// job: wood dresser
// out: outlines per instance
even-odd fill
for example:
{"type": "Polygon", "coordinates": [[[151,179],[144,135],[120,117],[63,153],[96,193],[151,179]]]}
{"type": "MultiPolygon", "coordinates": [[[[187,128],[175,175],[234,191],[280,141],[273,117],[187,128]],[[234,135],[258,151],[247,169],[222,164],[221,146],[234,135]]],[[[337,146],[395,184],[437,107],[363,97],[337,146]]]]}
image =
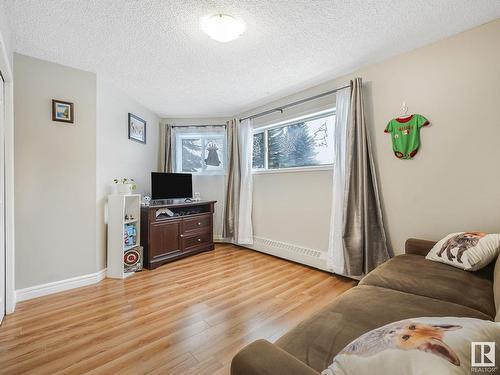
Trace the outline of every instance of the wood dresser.
{"type": "Polygon", "coordinates": [[[144,266],[149,269],[154,269],[165,263],[197,253],[214,249],[213,236],[213,217],[215,201],[208,201],[190,202],[165,200],[141,208],[141,242],[144,249],[144,266]]]}

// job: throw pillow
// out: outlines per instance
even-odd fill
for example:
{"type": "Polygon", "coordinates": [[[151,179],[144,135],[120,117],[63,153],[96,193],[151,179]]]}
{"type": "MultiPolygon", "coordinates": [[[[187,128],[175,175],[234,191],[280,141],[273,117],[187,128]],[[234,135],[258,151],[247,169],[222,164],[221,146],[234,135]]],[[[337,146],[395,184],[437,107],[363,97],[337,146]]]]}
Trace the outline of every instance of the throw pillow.
{"type": "Polygon", "coordinates": [[[500,234],[487,234],[483,232],[461,232],[451,234],[440,240],[431,250],[427,255],[426,259],[443,263],[469,271],[475,271],[484,267],[496,258],[500,250],[500,234]]]}
{"type": "Polygon", "coordinates": [[[327,369],[323,371],[321,375],[349,375],[398,374],[403,375],[426,374],[469,374],[476,368],[483,368],[490,373],[495,373],[495,359],[500,360],[500,325],[491,321],[470,318],[438,317],[424,317],[404,320],[389,324],[371,331],[361,336],[352,342],[334,357],[333,362],[327,369]],[[482,347],[475,342],[488,343],[482,347]]]}

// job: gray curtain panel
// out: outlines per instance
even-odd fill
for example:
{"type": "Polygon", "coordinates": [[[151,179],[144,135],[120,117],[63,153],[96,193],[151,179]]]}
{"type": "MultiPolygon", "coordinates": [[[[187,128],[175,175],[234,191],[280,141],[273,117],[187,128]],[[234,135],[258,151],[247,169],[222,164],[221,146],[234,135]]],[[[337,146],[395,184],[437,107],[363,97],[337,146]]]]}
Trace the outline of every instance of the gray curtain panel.
{"type": "Polygon", "coordinates": [[[223,231],[223,237],[227,239],[233,239],[238,237],[237,232],[238,226],[237,222],[239,214],[238,212],[240,189],[240,166],[238,132],[238,119],[232,119],[226,123],[227,151],[227,158],[228,162],[226,198],[223,231]]]}
{"type": "Polygon", "coordinates": [[[172,126],[168,124],[160,124],[160,139],[159,170],[163,172],[173,172],[173,165],[174,161],[173,158],[172,135],[172,126]]]}
{"type": "Polygon", "coordinates": [[[345,216],[343,234],[346,275],[356,277],[366,274],[379,265],[389,259],[390,255],[388,247],[383,221],[373,157],[368,130],[366,124],[363,99],[362,82],[361,78],[356,78],[351,84],[351,93],[350,108],[348,118],[346,181],[346,192],[344,212],[345,216]]]}

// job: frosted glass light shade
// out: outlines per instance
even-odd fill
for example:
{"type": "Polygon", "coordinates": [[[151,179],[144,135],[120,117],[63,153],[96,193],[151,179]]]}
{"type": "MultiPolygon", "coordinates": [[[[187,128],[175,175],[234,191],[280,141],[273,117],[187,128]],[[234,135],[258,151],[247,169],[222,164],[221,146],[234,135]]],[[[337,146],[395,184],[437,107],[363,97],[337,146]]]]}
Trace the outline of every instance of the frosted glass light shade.
{"type": "Polygon", "coordinates": [[[203,18],[200,25],[202,30],[211,38],[217,41],[222,42],[228,42],[233,40],[237,38],[243,34],[246,28],[245,23],[241,20],[240,20],[228,15],[218,14],[216,15],[208,16],[203,18]]]}

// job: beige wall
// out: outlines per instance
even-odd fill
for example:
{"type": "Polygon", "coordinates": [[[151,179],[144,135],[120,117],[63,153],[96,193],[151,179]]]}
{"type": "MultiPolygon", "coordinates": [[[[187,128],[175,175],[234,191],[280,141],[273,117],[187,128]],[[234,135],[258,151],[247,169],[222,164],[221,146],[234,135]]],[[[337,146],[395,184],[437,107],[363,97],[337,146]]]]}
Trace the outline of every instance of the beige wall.
{"type": "Polygon", "coordinates": [[[106,267],[106,237],[105,214],[105,204],[114,178],[134,178],[137,184],[137,192],[141,194],[150,194],[151,172],[157,170],[159,147],[159,117],[155,114],[129,97],[111,83],[98,76],[97,87],[97,162],[96,167],[97,185],[97,266],[99,270],[106,267]],[[128,139],[128,112],[138,116],[146,121],[146,144],[135,142],[128,139]]]}
{"type": "Polygon", "coordinates": [[[254,174],[254,196],[253,206],[254,236],[265,239],[269,239],[307,248],[326,250],[328,246],[328,234],[330,221],[328,208],[331,204],[331,191],[325,186],[330,186],[333,172],[329,171],[317,171],[263,174],[254,174]]]}
{"type": "Polygon", "coordinates": [[[156,170],[158,157],[159,118],[108,82],[90,73],[21,55],[15,55],[15,109],[16,125],[15,129],[16,165],[15,190],[16,196],[16,290],[32,286],[97,272],[106,267],[106,227],[104,221],[104,207],[112,178],[132,177],[137,181],[139,193],[150,193],[150,172],[156,170]],[[68,125],[51,121],[51,98],[57,98],[73,102],[75,107],[75,125],[68,125]],[[147,121],[147,145],[129,141],[127,128],[128,112],[134,113],[147,121]]]}
{"type": "Polygon", "coordinates": [[[16,54],[14,58],[15,91],[15,172],[16,276],[15,285],[17,289],[96,272],[95,230],[96,224],[96,177],[95,173],[96,155],[95,143],[96,131],[96,78],[95,74],[16,54]],[[58,99],[73,102],[75,111],[75,124],[69,124],[51,121],[51,99],[58,99]]]}
{"type": "Polygon", "coordinates": [[[211,117],[209,118],[165,118],[161,120],[162,123],[174,125],[178,126],[201,125],[218,125],[225,124],[230,118],[216,117],[211,117]]]}
{"type": "MultiPolygon", "coordinates": [[[[496,48],[500,39],[500,19],[493,22],[417,50],[359,70],[347,76],[337,79],[243,114],[253,113],[343,85],[352,77],[359,76],[364,80],[367,121],[371,133],[389,238],[396,253],[402,253],[405,239],[411,237],[437,239],[452,231],[469,230],[500,231],[500,225],[500,93],[500,48],[496,48]],[[392,154],[390,137],[383,133],[387,121],[397,116],[403,101],[407,102],[410,112],[425,115],[433,125],[422,130],[422,147],[415,159],[408,161],[396,159],[392,154]]],[[[254,214],[255,235],[325,251],[327,247],[331,183],[331,171],[317,172],[255,175],[254,180],[254,214]],[[313,216],[306,207],[311,204],[317,208],[313,216]],[[288,205],[292,205],[298,214],[292,216],[288,205]],[[314,220],[317,228],[310,223],[314,220]]],[[[319,105],[311,103],[300,109],[314,111],[319,105]]]]}

